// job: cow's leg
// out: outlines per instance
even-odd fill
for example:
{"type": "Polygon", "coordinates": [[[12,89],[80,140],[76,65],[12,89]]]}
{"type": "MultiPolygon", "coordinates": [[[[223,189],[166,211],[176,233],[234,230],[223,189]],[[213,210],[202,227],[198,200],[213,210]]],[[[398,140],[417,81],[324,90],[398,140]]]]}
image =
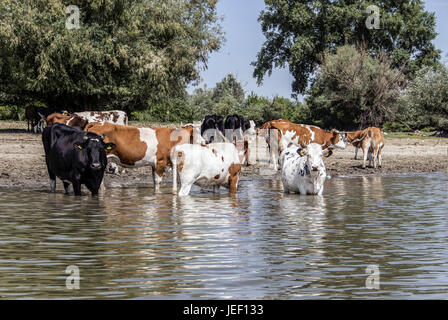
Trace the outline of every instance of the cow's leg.
{"type": "Polygon", "coordinates": [[[374,156],[375,152],[374,152],[373,148],[369,148],[368,153],[369,167],[373,168],[375,166],[372,166],[372,160],[374,164],[374,156]]]}
{"type": "Polygon", "coordinates": [[[378,152],[378,164],[379,168],[382,168],[382,153],[384,145],[382,144],[381,144],[379,149],[378,152]]]}
{"type": "Polygon", "coordinates": [[[273,165],[273,169],[274,171],[278,171],[278,163],[279,159],[275,156],[277,156],[277,153],[276,152],[272,152],[273,148],[271,148],[271,155],[270,157],[272,161],[273,165]]]}
{"type": "Polygon", "coordinates": [[[248,140],[244,140],[244,146],[245,156],[244,154],[245,162],[245,166],[249,166],[250,165],[249,162],[249,142],[248,140]]]}
{"type": "Polygon", "coordinates": [[[63,181],[65,182],[63,182],[65,191],[66,194],[70,194],[70,183],[68,182],[63,181]]]}
{"type": "Polygon", "coordinates": [[[302,183],[298,185],[299,193],[299,194],[306,195],[307,195],[307,189],[303,183],[302,183]]]}
{"type": "Polygon", "coordinates": [[[229,177],[229,189],[230,193],[236,193],[237,191],[238,186],[238,182],[239,178],[238,175],[234,175],[229,177]]]}
{"type": "Polygon", "coordinates": [[[357,160],[358,149],[360,148],[356,147],[355,148],[355,154],[354,159],[357,160]]]}
{"type": "Polygon", "coordinates": [[[163,171],[158,165],[155,167],[153,167],[153,177],[154,191],[155,193],[159,193],[160,191],[160,184],[162,180],[163,175],[163,171]]]}
{"type": "Polygon", "coordinates": [[[50,191],[51,193],[55,193],[56,191],[56,175],[51,171],[50,170],[47,165],[49,175],[50,179],[50,191]]]}
{"type": "Polygon", "coordinates": [[[213,185],[213,193],[219,192],[220,186],[221,185],[213,185]]]}
{"type": "Polygon", "coordinates": [[[324,185],[326,178],[326,173],[325,175],[321,175],[318,179],[318,184],[319,186],[317,191],[317,195],[321,196],[323,193],[324,185]]]}
{"type": "Polygon", "coordinates": [[[378,160],[377,162],[378,158],[379,150],[379,145],[374,148],[372,157],[373,159],[373,165],[374,169],[376,169],[378,165],[378,160]]]}
{"type": "Polygon", "coordinates": [[[54,179],[50,179],[50,191],[51,193],[55,193],[56,191],[56,180],[54,179]]]}
{"type": "Polygon", "coordinates": [[[189,195],[192,185],[193,184],[189,184],[183,183],[181,186],[181,187],[178,194],[180,196],[185,196],[189,195]]]}
{"type": "Polygon", "coordinates": [[[81,182],[80,184],[79,180],[75,180],[77,181],[73,182],[73,187],[74,193],[76,196],[80,196],[81,194],[81,182]]]}
{"type": "Polygon", "coordinates": [[[369,152],[368,148],[364,148],[363,146],[363,163],[362,168],[365,169],[366,167],[366,163],[369,152]]]}
{"type": "Polygon", "coordinates": [[[285,193],[289,193],[289,190],[286,185],[285,181],[282,180],[283,188],[283,192],[285,193]]]}

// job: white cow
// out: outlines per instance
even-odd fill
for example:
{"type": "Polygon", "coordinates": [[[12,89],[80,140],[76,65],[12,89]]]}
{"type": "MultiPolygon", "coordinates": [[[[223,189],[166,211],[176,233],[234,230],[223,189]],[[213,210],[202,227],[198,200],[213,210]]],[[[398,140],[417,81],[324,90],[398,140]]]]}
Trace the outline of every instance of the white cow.
{"type": "Polygon", "coordinates": [[[178,145],[173,148],[171,152],[171,161],[173,165],[173,193],[177,192],[178,175],[180,184],[179,196],[183,196],[188,195],[193,184],[199,185],[201,187],[206,187],[211,186],[216,187],[223,186],[229,188],[231,193],[236,193],[238,184],[238,178],[241,167],[241,157],[245,155],[240,155],[235,146],[231,143],[212,143],[207,145],[189,144],[178,145]]]}
{"type": "Polygon", "coordinates": [[[280,163],[282,168],[282,180],[284,191],[285,193],[290,192],[312,195],[322,195],[324,187],[324,183],[326,178],[326,170],[323,161],[323,157],[328,157],[332,154],[332,150],[330,149],[323,150],[321,145],[314,142],[303,148],[292,145],[288,146],[283,152],[280,159],[280,163]]]}

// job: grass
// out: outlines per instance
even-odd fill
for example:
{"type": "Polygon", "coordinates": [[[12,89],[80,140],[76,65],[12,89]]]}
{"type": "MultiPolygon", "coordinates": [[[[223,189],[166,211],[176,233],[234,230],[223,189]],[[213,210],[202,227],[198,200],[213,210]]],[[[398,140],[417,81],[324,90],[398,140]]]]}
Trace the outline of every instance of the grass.
{"type": "Polygon", "coordinates": [[[423,132],[417,131],[419,132],[387,132],[387,134],[384,138],[407,139],[441,139],[441,137],[434,136],[434,132],[423,132]]]}

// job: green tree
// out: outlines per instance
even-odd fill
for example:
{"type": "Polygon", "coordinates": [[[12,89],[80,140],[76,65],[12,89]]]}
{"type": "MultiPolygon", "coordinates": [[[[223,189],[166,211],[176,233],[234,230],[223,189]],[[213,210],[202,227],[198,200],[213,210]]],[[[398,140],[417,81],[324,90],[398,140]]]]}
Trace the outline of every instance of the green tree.
{"type": "Polygon", "coordinates": [[[199,73],[206,65],[210,52],[219,49],[223,38],[216,12],[216,0],[193,0],[189,1],[167,0],[150,0],[146,1],[128,0],[23,0],[1,0],[0,5],[0,98],[9,100],[18,96],[41,100],[56,106],[77,109],[122,107],[127,109],[146,108],[147,103],[155,103],[171,97],[176,99],[184,95],[187,84],[199,80],[199,73]],[[67,16],[66,9],[68,5],[75,5],[79,7],[80,28],[68,29],[66,25],[67,16]]]}
{"type": "Polygon", "coordinates": [[[245,95],[244,90],[242,84],[238,81],[234,75],[230,73],[219,82],[218,82],[213,90],[213,101],[218,102],[226,96],[230,96],[240,103],[244,102],[245,95]]]}
{"type": "Polygon", "coordinates": [[[425,127],[430,127],[443,130],[448,132],[448,66],[441,65],[437,68],[429,67],[421,69],[417,74],[414,80],[411,81],[401,97],[400,102],[402,116],[413,129],[421,129],[425,127]]]}
{"type": "Polygon", "coordinates": [[[195,113],[194,120],[202,120],[205,116],[214,112],[215,106],[214,108],[215,103],[213,100],[213,89],[208,89],[205,85],[204,88],[195,89],[193,93],[188,97],[188,104],[190,109],[195,113]]]}
{"type": "Polygon", "coordinates": [[[316,124],[328,128],[337,128],[344,129],[363,128],[369,125],[379,126],[388,120],[399,120],[397,105],[397,100],[400,94],[401,87],[404,86],[404,76],[401,71],[392,67],[386,55],[382,54],[375,58],[371,57],[365,50],[358,50],[353,46],[344,46],[337,49],[336,53],[325,53],[314,84],[309,91],[310,96],[305,99],[310,109],[312,118],[316,120],[316,124]]]}
{"type": "Polygon", "coordinates": [[[281,118],[286,119],[292,121],[290,122],[305,124],[311,124],[312,120],[310,111],[307,105],[302,103],[299,101],[292,101],[286,98],[280,98],[284,100],[283,107],[282,106],[283,117],[281,118]]]}
{"type": "Polygon", "coordinates": [[[440,57],[440,51],[436,49],[432,42],[436,35],[434,14],[425,11],[423,0],[393,0],[372,1],[346,0],[342,1],[320,0],[265,0],[266,9],[261,12],[259,18],[266,40],[253,63],[254,68],[254,76],[260,84],[266,74],[271,75],[273,68],[289,66],[290,71],[294,78],[292,88],[294,93],[304,93],[311,79],[320,63],[319,56],[329,49],[333,54],[338,46],[352,44],[356,45],[364,43],[371,55],[377,55],[381,52],[386,52],[394,67],[407,65],[406,74],[412,74],[421,67],[427,65],[434,65],[440,57]],[[367,29],[366,21],[372,13],[365,12],[369,5],[377,5],[380,10],[380,29],[367,29]]]}

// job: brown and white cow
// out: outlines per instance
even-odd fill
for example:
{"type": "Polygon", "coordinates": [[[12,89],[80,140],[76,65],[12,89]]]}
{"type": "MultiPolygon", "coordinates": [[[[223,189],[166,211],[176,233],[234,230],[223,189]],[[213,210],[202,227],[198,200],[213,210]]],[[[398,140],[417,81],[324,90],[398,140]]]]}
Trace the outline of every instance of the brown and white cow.
{"type": "Polygon", "coordinates": [[[382,153],[385,142],[384,136],[380,128],[372,127],[368,127],[367,129],[349,132],[344,132],[343,137],[344,141],[351,143],[355,148],[355,155],[354,159],[357,159],[358,148],[362,148],[364,157],[362,168],[366,168],[366,161],[369,157],[369,166],[371,166],[373,161],[373,168],[382,167],[382,153]]]}
{"type": "Polygon", "coordinates": [[[123,125],[127,125],[128,119],[126,113],[123,111],[113,110],[115,111],[93,111],[79,112],[72,114],[65,114],[54,113],[48,116],[46,120],[47,125],[51,125],[55,123],[60,123],[65,124],[71,126],[77,126],[83,128],[89,123],[95,122],[102,123],[106,122],[123,125]]]}
{"type": "Polygon", "coordinates": [[[128,125],[128,119],[127,115],[124,111],[116,110],[110,111],[94,111],[76,112],[75,114],[83,119],[86,119],[90,123],[95,122],[102,123],[106,122],[115,124],[120,125],[128,125]]]}
{"type": "Polygon", "coordinates": [[[108,153],[108,158],[113,160],[123,166],[133,168],[131,167],[151,166],[153,170],[153,175],[154,189],[157,193],[164,173],[166,168],[171,165],[170,152],[173,147],[178,144],[193,143],[197,143],[201,142],[200,132],[192,126],[186,126],[180,129],[166,128],[141,128],[130,126],[117,125],[105,122],[106,123],[91,123],[86,126],[85,131],[92,132],[104,137],[105,143],[113,143],[117,146],[108,153]]]}
{"type": "Polygon", "coordinates": [[[277,170],[277,156],[291,144],[304,148],[311,143],[316,143],[322,146],[322,149],[333,148],[345,149],[345,144],[339,131],[335,130],[328,131],[312,125],[298,124],[293,123],[288,120],[273,120],[262,125],[258,131],[259,134],[263,134],[270,149],[270,156],[274,165],[274,170],[277,170]],[[273,134],[277,134],[277,139],[272,136],[273,134]],[[273,144],[277,144],[278,148],[274,148],[273,144]]]}
{"type": "Polygon", "coordinates": [[[56,123],[64,124],[69,126],[76,127],[84,128],[87,124],[88,122],[87,120],[82,118],[75,114],[71,115],[72,114],[51,113],[46,119],[46,122],[48,126],[52,125],[56,123]]]}
{"type": "Polygon", "coordinates": [[[239,175],[241,168],[241,157],[237,149],[234,144],[225,142],[226,143],[212,143],[207,145],[189,144],[177,145],[172,149],[171,156],[171,160],[173,164],[173,193],[177,192],[177,182],[179,176],[180,185],[179,196],[184,196],[188,195],[193,184],[197,184],[201,187],[213,186],[214,190],[222,186],[229,188],[230,193],[236,193],[238,184],[239,175]]]}

